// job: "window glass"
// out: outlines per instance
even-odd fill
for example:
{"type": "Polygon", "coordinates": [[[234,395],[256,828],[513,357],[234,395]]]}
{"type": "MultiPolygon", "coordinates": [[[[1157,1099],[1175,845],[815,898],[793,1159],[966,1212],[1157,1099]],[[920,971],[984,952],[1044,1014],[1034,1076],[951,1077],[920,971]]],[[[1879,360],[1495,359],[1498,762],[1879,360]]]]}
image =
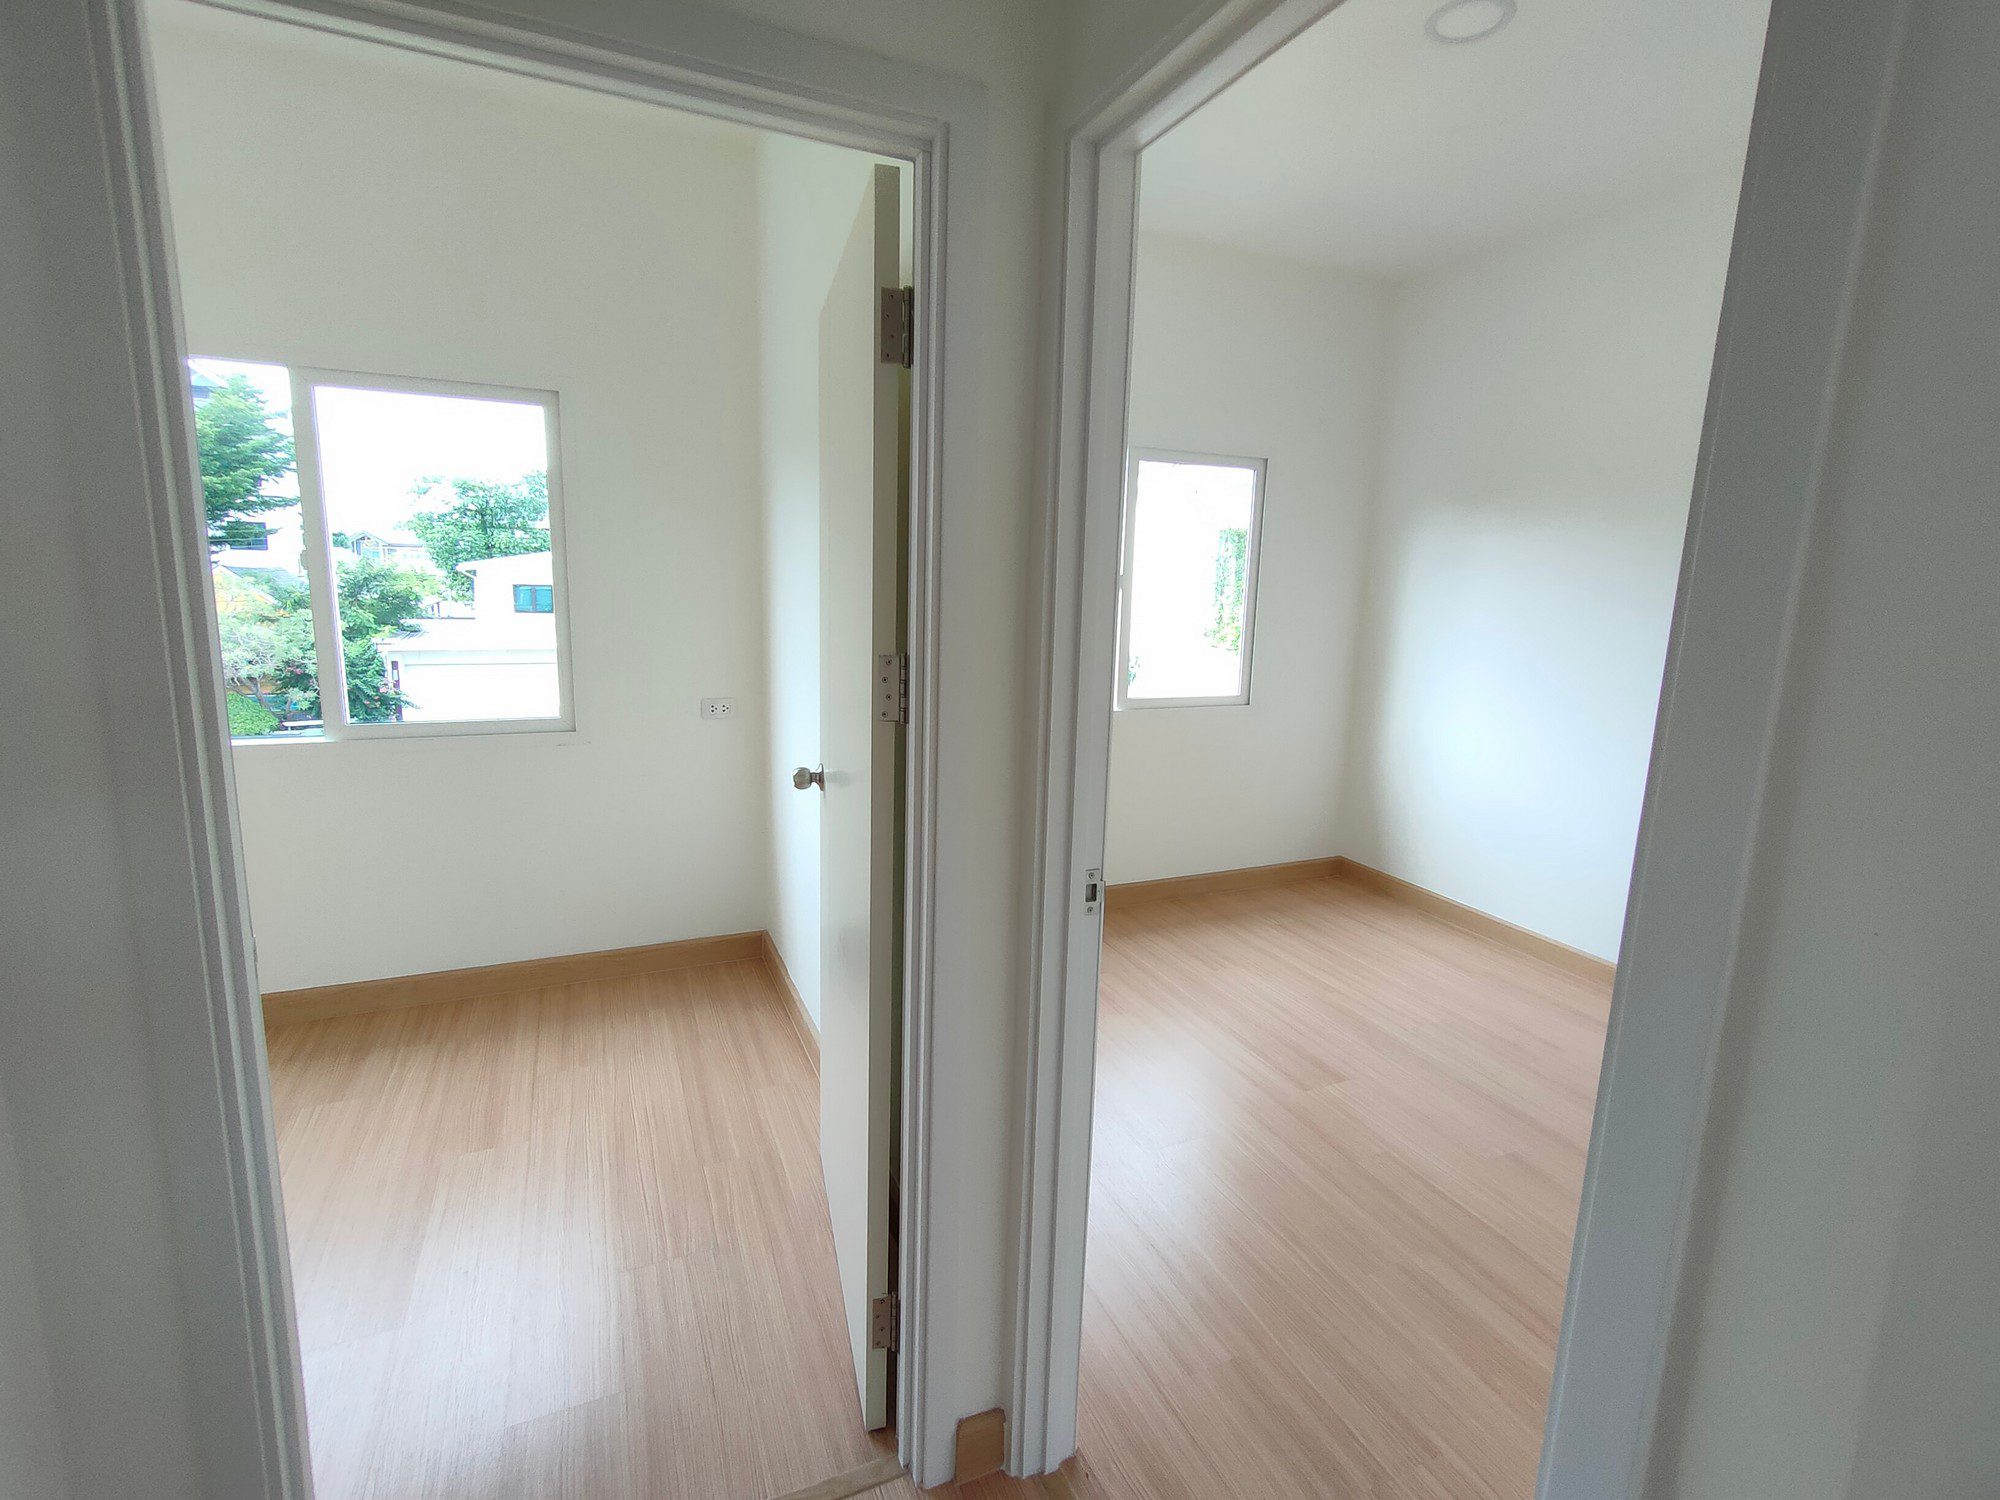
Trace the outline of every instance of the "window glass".
{"type": "Polygon", "coordinates": [[[320,492],[330,539],[351,723],[368,724],[556,718],[561,712],[555,621],[545,408],[535,403],[320,383],[313,394],[320,492]],[[549,590],[549,607],[526,613],[514,605],[522,586],[549,590]]]}
{"type": "Polygon", "coordinates": [[[226,706],[232,738],[318,735],[321,721],[315,641],[295,452],[290,374],[284,366],[214,359],[192,359],[189,368],[226,706]]]}
{"type": "Polygon", "coordinates": [[[203,357],[188,362],[226,701],[232,737],[240,741],[403,732],[403,726],[562,727],[566,725],[557,590],[559,534],[551,509],[552,394],[438,387],[425,381],[335,375],[268,364],[203,357]],[[313,417],[295,428],[295,407],[313,417]],[[330,685],[344,675],[344,697],[330,685]]]}
{"type": "Polygon", "coordinates": [[[1133,467],[1129,500],[1122,697],[1125,702],[1241,701],[1247,693],[1247,655],[1253,606],[1260,471],[1254,466],[1219,462],[1139,458],[1133,467]]]}

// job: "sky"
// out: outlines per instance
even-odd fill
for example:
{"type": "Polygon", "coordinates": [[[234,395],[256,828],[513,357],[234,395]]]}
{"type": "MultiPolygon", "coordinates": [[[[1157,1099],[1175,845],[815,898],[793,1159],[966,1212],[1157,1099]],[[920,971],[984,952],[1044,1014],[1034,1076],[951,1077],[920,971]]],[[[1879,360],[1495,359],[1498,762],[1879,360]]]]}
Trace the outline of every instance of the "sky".
{"type": "MultiPolygon", "coordinates": [[[[413,511],[432,505],[413,494],[426,479],[461,477],[502,483],[548,467],[544,411],[535,404],[321,384],[314,389],[314,403],[327,522],[330,531],[401,531],[413,511]]],[[[284,366],[196,357],[190,367],[218,379],[241,374],[257,387],[274,413],[290,418],[292,395],[289,372],[284,366]]]]}

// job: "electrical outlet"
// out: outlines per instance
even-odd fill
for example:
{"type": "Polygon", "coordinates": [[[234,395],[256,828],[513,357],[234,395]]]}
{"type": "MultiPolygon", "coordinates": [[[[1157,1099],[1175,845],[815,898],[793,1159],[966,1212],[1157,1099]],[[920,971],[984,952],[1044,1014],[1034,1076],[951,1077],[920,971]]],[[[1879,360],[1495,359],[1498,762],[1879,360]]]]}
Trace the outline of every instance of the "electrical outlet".
{"type": "Polygon", "coordinates": [[[735,718],[735,702],[733,698],[706,698],[701,700],[700,709],[701,717],[707,720],[726,720],[735,718]]]}

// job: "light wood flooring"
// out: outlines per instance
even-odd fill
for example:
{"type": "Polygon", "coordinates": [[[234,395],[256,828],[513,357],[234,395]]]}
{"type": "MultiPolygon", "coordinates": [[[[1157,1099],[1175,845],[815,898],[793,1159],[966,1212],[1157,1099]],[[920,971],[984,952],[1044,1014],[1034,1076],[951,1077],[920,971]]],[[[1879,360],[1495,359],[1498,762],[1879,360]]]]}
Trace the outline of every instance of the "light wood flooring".
{"type": "Polygon", "coordinates": [[[1085,1473],[1072,1487],[1090,1500],[1319,1496],[1524,1500],[1532,1491],[1609,1001],[1608,984],[1561,970],[1343,879],[1109,908],[1104,953],[1079,1440],[1085,1473]]]}
{"type": "Polygon", "coordinates": [[[269,1046],[319,1500],[682,1500],[764,1500],[858,1467],[882,1450],[860,1427],[817,1157],[817,1082],[782,995],[761,960],[274,1027],[269,1046]]]}
{"type": "MultiPolygon", "coordinates": [[[[1521,1498],[1531,1493],[1609,990],[1340,879],[1157,902],[1107,912],[1079,1456],[1049,1488],[997,1478],[931,1494],[990,1500],[1069,1492],[1081,1500],[1280,1500],[1287,1496],[1521,1498]]],[[[761,962],[749,962],[273,1028],[270,1053],[320,1497],[764,1500],[856,1468],[883,1450],[859,1428],[816,1155],[816,1082],[780,991],[761,962]]],[[[871,1499],[918,1493],[903,1479],[867,1492],[871,1499]]]]}

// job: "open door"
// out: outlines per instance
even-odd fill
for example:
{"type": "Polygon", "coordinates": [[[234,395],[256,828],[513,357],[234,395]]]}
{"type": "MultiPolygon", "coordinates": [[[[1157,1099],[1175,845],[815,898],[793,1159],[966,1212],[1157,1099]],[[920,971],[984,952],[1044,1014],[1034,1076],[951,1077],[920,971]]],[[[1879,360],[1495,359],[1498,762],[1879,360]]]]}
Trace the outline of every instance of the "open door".
{"type": "Polygon", "coordinates": [[[821,839],[821,1152],[836,1254],[865,1424],[871,1430],[888,1424],[889,1355],[898,1322],[892,1292],[894,1043],[900,962],[899,891],[903,649],[901,535],[906,466],[902,416],[905,388],[902,355],[889,336],[908,327],[884,325],[899,283],[898,171],[877,166],[839,261],[820,319],[821,744],[823,760],[821,839]]]}

